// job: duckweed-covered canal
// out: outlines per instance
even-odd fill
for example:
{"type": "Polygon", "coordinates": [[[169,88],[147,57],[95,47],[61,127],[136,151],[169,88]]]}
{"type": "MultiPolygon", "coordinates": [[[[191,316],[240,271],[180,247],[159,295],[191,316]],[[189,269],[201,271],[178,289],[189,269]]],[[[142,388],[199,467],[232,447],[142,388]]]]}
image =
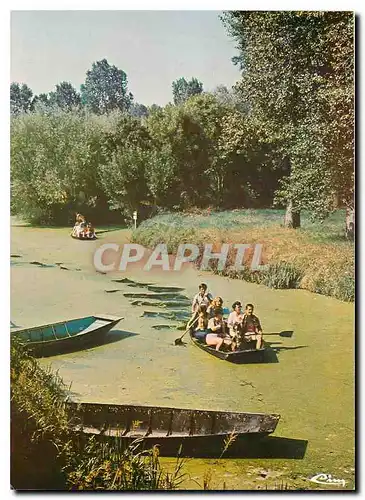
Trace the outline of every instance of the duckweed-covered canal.
{"type": "MultiPolygon", "coordinates": [[[[93,252],[101,242],[82,242],[71,239],[66,229],[40,229],[20,226],[12,228],[11,319],[16,326],[26,327],[99,313],[114,314],[125,318],[108,335],[105,345],[79,352],[40,360],[42,365],[52,365],[71,387],[73,399],[81,401],[185,407],[222,410],[279,413],[281,418],[275,433],[261,448],[223,459],[189,459],[185,466],[188,476],[183,488],[195,488],[203,483],[203,477],[208,469],[212,475],[211,487],[232,489],[257,488],[270,489],[283,483],[292,488],[332,488],[310,482],[309,478],[321,472],[346,481],[346,488],[354,488],[354,322],[353,305],[300,290],[273,290],[253,284],[197,272],[190,268],[181,273],[131,271],[104,275],[96,273],[92,264],[93,252]],[[254,303],[265,332],[294,331],[292,338],[266,337],[272,348],[264,364],[235,365],[212,357],[188,343],[184,346],[174,346],[174,340],[184,332],[180,328],[189,316],[191,299],[201,281],[206,281],[213,294],[222,296],[226,308],[236,299],[254,303]]],[[[103,234],[102,242],[122,243],[128,236],[126,230],[103,234]]],[[[172,464],[172,459],[163,459],[166,465],[172,464]]]]}

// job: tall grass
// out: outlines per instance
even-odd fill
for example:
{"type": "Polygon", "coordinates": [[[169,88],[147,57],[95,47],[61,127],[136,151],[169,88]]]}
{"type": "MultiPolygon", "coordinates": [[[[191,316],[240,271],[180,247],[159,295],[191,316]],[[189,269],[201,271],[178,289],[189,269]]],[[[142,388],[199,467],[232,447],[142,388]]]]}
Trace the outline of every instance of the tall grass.
{"type": "Polygon", "coordinates": [[[11,342],[11,484],[15,489],[26,490],[30,489],[83,490],[174,490],[184,481],[183,462],[178,456],[172,473],[165,472],[161,467],[157,447],[144,451],[139,450],[141,443],[137,440],[127,447],[117,441],[112,444],[98,442],[91,438],[80,439],[71,431],[64,401],[69,391],[58,374],[41,368],[36,360],[26,353],[17,340],[11,342]]]}
{"type": "Polygon", "coordinates": [[[168,213],[157,216],[143,223],[132,235],[132,241],[152,248],[158,243],[166,243],[170,253],[175,253],[180,243],[196,243],[201,249],[205,243],[213,243],[216,252],[222,243],[245,243],[254,244],[259,243],[263,245],[263,264],[267,264],[266,269],[261,271],[251,271],[249,259],[245,262],[244,271],[236,271],[233,267],[235,256],[233,249],[229,252],[226,268],[222,271],[218,271],[215,263],[211,260],[210,267],[213,272],[234,278],[262,284],[274,288],[299,288],[326,295],[345,301],[353,301],[355,296],[354,259],[354,244],[346,240],[344,234],[344,210],[338,210],[322,223],[313,223],[305,212],[302,216],[302,227],[296,230],[287,229],[281,226],[284,215],[283,210],[254,210],[250,209],[220,212],[178,213],[168,213]]]}

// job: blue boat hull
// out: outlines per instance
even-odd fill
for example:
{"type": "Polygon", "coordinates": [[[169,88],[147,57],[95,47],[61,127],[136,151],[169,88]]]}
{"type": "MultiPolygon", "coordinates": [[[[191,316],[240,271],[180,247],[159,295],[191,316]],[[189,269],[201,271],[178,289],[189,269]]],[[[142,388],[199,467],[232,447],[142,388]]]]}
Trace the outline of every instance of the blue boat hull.
{"type": "Polygon", "coordinates": [[[113,328],[122,318],[112,317],[100,317],[93,316],[27,329],[19,330],[12,333],[12,337],[17,338],[26,348],[29,353],[36,357],[41,357],[52,356],[80,350],[102,343],[107,332],[113,328]]]}

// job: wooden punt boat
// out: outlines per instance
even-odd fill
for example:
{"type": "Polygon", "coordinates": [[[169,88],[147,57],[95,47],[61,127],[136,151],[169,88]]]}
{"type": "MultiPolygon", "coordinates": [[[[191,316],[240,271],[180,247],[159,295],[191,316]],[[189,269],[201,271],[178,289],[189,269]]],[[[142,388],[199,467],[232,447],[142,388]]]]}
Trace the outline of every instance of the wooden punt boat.
{"type": "Polygon", "coordinates": [[[215,347],[211,347],[207,345],[193,336],[193,330],[190,328],[189,333],[190,337],[193,344],[204,351],[218,358],[235,363],[256,363],[263,362],[266,349],[264,345],[259,349],[253,348],[249,348],[233,351],[216,351],[215,347]]]}
{"type": "Polygon", "coordinates": [[[221,453],[225,440],[230,436],[240,440],[244,438],[262,437],[274,432],[280,418],[278,414],[248,413],[148,406],[120,405],[69,402],[66,406],[72,430],[83,436],[92,435],[101,440],[118,440],[127,444],[136,439],[141,439],[145,447],[159,445],[160,453],[166,456],[176,456],[182,444],[184,453],[199,454],[206,457],[215,450],[221,453]]]}
{"type": "Polygon", "coordinates": [[[97,237],[95,233],[92,234],[94,235],[89,236],[82,233],[79,234],[79,235],[73,230],[71,233],[71,237],[75,239],[86,241],[92,241],[97,239],[97,237]]]}
{"type": "Polygon", "coordinates": [[[103,340],[105,334],[117,324],[123,318],[107,315],[91,316],[25,329],[17,330],[12,332],[11,336],[18,339],[35,357],[49,356],[86,348],[96,344],[103,340]]]}

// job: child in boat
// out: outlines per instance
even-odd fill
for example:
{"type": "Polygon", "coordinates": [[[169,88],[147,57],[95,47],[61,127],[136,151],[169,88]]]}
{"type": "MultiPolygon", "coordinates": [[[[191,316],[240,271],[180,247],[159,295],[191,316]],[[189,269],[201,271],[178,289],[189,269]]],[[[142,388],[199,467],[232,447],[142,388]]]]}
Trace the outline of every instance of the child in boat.
{"type": "Polygon", "coordinates": [[[232,350],[239,348],[242,340],[242,327],[244,316],[242,309],[242,305],[240,301],[235,301],[232,305],[232,309],[233,309],[228,318],[227,325],[228,323],[229,333],[232,340],[232,350]]]}
{"type": "Polygon", "coordinates": [[[262,328],[258,317],[253,314],[254,308],[253,304],[248,303],[245,307],[245,312],[242,323],[242,331],[243,337],[245,342],[249,342],[256,341],[256,349],[260,349],[262,345],[262,341],[263,337],[262,332],[262,328]]]}
{"type": "Polygon", "coordinates": [[[209,306],[213,299],[212,295],[207,291],[207,286],[204,282],[199,285],[199,292],[195,296],[192,303],[192,313],[194,313],[198,311],[199,306],[204,305],[207,307],[209,306]]]}
{"type": "Polygon", "coordinates": [[[222,345],[231,345],[231,341],[227,333],[225,323],[223,319],[223,308],[216,308],[214,311],[214,316],[209,320],[208,325],[208,330],[210,331],[206,336],[205,343],[210,346],[215,346],[217,351],[220,350],[222,345]]]}
{"type": "Polygon", "coordinates": [[[193,334],[194,337],[204,342],[207,334],[208,322],[207,307],[203,304],[198,307],[198,311],[197,312],[198,316],[197,325],[193,334]]]}

